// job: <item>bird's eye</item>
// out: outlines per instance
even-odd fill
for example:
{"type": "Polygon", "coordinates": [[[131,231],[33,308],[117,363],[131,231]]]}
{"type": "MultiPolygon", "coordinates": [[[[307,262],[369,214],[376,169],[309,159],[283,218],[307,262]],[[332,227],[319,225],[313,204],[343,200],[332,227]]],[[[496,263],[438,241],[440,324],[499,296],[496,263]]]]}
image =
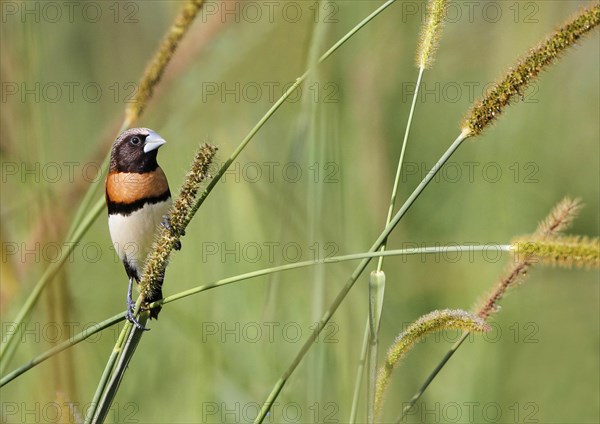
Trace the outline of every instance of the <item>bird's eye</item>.
{"type": "Polygon", "coordinates": [[[140,144],[141,143],[141,139],[139,137],[135,136],[130,139],[131,144],[136,145],[136,146],[140,144]]]}

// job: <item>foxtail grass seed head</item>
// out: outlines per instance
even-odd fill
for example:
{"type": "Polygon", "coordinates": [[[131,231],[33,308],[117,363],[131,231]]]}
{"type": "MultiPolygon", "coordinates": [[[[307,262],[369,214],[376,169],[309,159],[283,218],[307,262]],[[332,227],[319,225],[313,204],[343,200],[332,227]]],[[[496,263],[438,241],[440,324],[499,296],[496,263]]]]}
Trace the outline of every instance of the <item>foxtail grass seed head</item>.
{"type": "Polygon", "coordinates": [[[532,256],[536,259],[538,264],[567,268],[576,268],[600,269],[600,242],[598,238],[590,238],[578,236],[564,236],[548,241],[515,240],[512,245],[512,251],[517,259],[523,255],[532,256]]]}
{"type": "Polygon", "coordinates": [[[171,252],[179,242],[180,238],[193,216],[192,211],[200,184],[210,177],[209,172],[212,163],[217,151],[217,147],[213,145],[203,144],[197,152],[190,170],[187,175],[178,195],[167,216],[170,229],[161,226],[158,236],[153,245],[152,250],[145,263],[144,269],[140,283],[140,293],[147,299],[155,298],[154,294],[161,292],[162,280],[171,252]]]}
{"type": "Polygon", "coordinates": [[[565,197],[553,208],[549,214],[538,226],[532,237],[537,240],[548,240],[561,234],[564,230],[568,229],[581,210],[582,204],[580,199],[572,199],[568,197],[565,197]]]}
{"type": "Polygon", "coordinates": [[[421,29],[419,42],[416,59],[417,67],[424,69],[430,68],[434,60],[434,56],[439,44],[439,41],[443,27],[443,22],[447,0],[428,0],[427,15],[426,20],[421,29]]]}
{"type": "MultiPolygon", "coordinates": [[[[499,303],[509,289],[515,286],[524,280],[530,268],[539,261],[531,252],[522,252],[508,267],[496,286],[484,300],[477,309],[477,313],[481,318],[486,319],[499,309],[499,303]]],[[[562,232],[570,226],[581,208],[581,204],[579,200],[566,197],[557,204],[553,208],[549,214],[538,226],[536,230],[528,239],[537,242],[544,242],[556,240],[560,236],[562,232]]]]}
{"type": "Polygon", "coordinates": [[[151,62],[148,64],[141,80],[136,94],[133,100],[128,106],[126,110],[126,119],[128,126],[132,125],[139,117],[142,114],[156,87],[163,75],[166,68],[177,48],[181,40],[193,22],[197,14],[204,3],[204,0],[187,0],[180,11],[171,27],[163,39],[151,62]]]}
{"type": "Polygon", "coordinates": [[[574,18],[558,29],[542,43],[533,49],[512,68],[507,73],[483,99],[479,101],[471,108],[462,125],[463,130],[468,130],[470,136],[477,136],[502,113],[505,107],[511,103],[514,99],[522,96],[530,83],[536,78],[542,70],[554,62],[564,50],[572,46],[582,37],[600,24],[600,3],[582,11],[574,18]]]}
{"type": "Polygon", "coordinates": [[[476,315],[467,312],[462,310],[454,310],[446,309],[444,310],[437,310],[423,316],[413,323],[403,332],[398,336],[388,351],[386,357],[385,362],[378,372],[376,387],[375,407],[376,415],[380,416],[382,409],[385,393],[389,384],[391,375],[393,370],[419,340],[431,333],[447,329],[453,329],[474,332],[488,331],[489,328],[485,321],[476,315]]]}

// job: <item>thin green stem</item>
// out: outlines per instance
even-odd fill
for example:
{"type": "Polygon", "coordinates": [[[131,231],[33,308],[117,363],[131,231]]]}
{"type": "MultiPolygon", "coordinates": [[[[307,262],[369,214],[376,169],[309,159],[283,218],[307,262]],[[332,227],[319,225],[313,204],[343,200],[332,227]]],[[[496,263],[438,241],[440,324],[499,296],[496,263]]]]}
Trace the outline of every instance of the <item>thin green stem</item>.
{"type": "MultiPolygon", "coordinates": [[[[125,337],[126,342],[121,346],[119,346],[119,354],[116,361],[116,365],[110,379],[104,388],[102,397],[96,407],[96,411],[92,423],[96,424],[104,422],[112,404],[129,363],[132,358],[144,332],[145,331],[132,325],[128,328],[124,328],[122,332],[125,337]]],[[[144,326],[148,320],[149,312],[145,311],[138,319],[139,323],[144,326]]],[[[140,295],[139,302],[141,304],[142,298],[140,295]]]]}
{"type": "MultiPolygon", "coordinates": [[[[396,172],[385,225],[389,224],[394,210],[404,159],[417,99],[422,78],[425,68],[420,66],[415,90],[410,109],[399,159],[396,172]]],[[[370,323],[368,327],[371,333],[370,337],[369,352],[368,383],[368,398],[367,421],[370,424],[374,423],[375,415],[375,395],[374,397],[376,379],[377,365],[378,339],[378,334],[373,332],[374,326],[372,321],[373,316],[369,315],[368,320],[370,323]]],[[[378,257],[377,272],[382,271],[384,256],[378,257]]],[[[380,251],[384,253],[387,243],[387,237],[381,247],[380,251]]],[[[365,355],[367,347],[365,347],[365,355]]]]}
{"type": "MultiPolygon", "coordinates": [[[[404,159],[406,149],[414,112],[422,78],[424,72],[424,68],[420,68],[409,114],[400,155],[398,163],[392,192],[386,220],[386,226],[388,225],[392,217],[397,195],[404,159]]],[[[377,270],[381,271],[383,264],[383,255],[378,261],[377,270]]],[[[380,250],[385,251],[387,241],[386,239],[380,250]]]]}
{"type": "Polygon", "coordinates": [[[0,379],[0,387],[2,387],[11,381],[27,371],[55,355],[86,339],[91,336],[124,320],[125,318],[125,313],[120,313],[97,324],[75,335],[49,350],[31,360],[27,363],[11,372],[0,379]]]}
{"type": "MultiPolygon", "coordinates": [[[[444,246],[390,250],[383,252],[360,253],[331,257],[323,259],[294,263],[251,272],[220,280],[209,284],[203,285],[169,296],[162,301],[154,302],[149,308],[173,302],[198,293],[222,286],[272,273],[279,272],[311,266],[377,257],[382,254],[386,256],[396,256],[426,254],[433,254],[470,251],[471,252],[493,249],[504,251],[510,251],[510,245],[492,245],[468,246],[444,246]]],[[[122,312],[74,336],[55,347],[34,358],[25,364],[0,379],[0,388],[19,376],[48,359],[57,354],[107,328],[125,319],[126,313],[122,312]]],[[[360,358],[364,365],[365,358],[360,358]]]]}
{"type": "Polygon", "coordinates": [[[368,376],[367,383],[367,424],[373,424],[375,417],[375,393],[377,369],[378,339],[377,334],[370,333],[368,351],[368,363],[367,372],[368,376]]]}
{"type": "MultiPolygon", "coordinates": [[[[385,223],[386,227],[390,222],[396,203],[396,197],[398,194],[398,187],[400,184],[400,177],[402,174],[402,166],[404,163],[404,156],[408,142],[408,137],[416,104],[419,94],[419,90],[425,69],[421,67],[417,79],[417,83],[408,115],[408,119],[404,133],[404,138],[398,161],[392,194],[385,223]]],[[[370,334],[371,344],[363,346],[361,357],[366,357],[368,348],[370,349],[369,354],[368,380],[369,384],[367,407],[367,422],[371,424],[375,418],[375,384],[377,369],[377,363],[378,339],[377,334],[370,334]]],[[[372,316],[368,315],[367,321],[365,337],[369,337],[368,333],[373,327],[372,316]]],[[[383,267],[383,260],[384,256],[382,254],[377,262],[377,271],[381,271],[383,267]]],[[[381,252],[384,252],[387,245],[387,238],[381,246],[381,252]]],[[[356,380],[355,385],[361,384],[362,374],[356,380]]],[[[355,386],[355,392],[357,391],[355,386]]]]}
{"type": "Polygon", "coordinates": [[[357,370],[354,390],[349,421],[349,424],[353,424],[356,422],[356,418],[358,407],[360,391],[365,366],[369,340],[369,332],[370,324],[369,320],[367,320],[365,328],[361,350],[361,354],[358,365],[357,370]]]}
{"type": "Polygon", "coordinates": [[[123,344],[130,331],[133,326],[128,320],[123,328],[107,362],[93,398],[85,420],[85,424],[90,424],[95,416],[98,409],[100,400],[107,386],[115,364],[119,355],[121,352],[123,344]]]}
{"type": "MultiPolygon", "coordinates": [[[[369,263],[371,258],[365,258],[360,263],[345,284],[319,322],[307,340],[302,346],[299,351],[286,370],[274,386],[266,400],[263,404],[254,422],[258,423],[262,422],[287,381],[302,360],[340,305],[359,277],[366,268],[369,263]]],[[[409,197],[380,235],[369,250],[369,252],[374,252],[378,250],[386,239],[406,213],[437,173],[468,136],[468,132],[462,132],[437,162],[409,197]]]]}
{"type": "MultiPolygon", "coordinates": [[[[296,80],[258,122],[250,131],[234,151],[217,172],[204,191],[199,197],[191,212],[193,215],[203,203],[213,189],[234,161],[256,134],[287,99],[304,81],[314,68],[310,68],[299,77],[296,80]]],[[[317,62],[319,64],[324,61],[363,27],[396,0],[389,0],[364,19],[341,38],[320,57],[317,62]]]]}
{"type": "Polygon", "coordinates": [[[468,249],[473,249],[473,251],[482,251],[492,248],[496,248],[506,252],[510,249],[510,245],[482,245],[480,246],[457,246],[437,247],[391,250],[382,253],[376,251],[365,253],[352,254],[327,258],[313,261],[307,261],[284,265],[250,272],[227,278],[208,284],[195,287],[167,297],[161,301],[155,302],[149,305],[150,308],[166,304],[205,291],[231,284],[240,281],[258,277],[272,273],[285,271],[310,266],[362,259],[367,261],[380,255],[390,256],[439,253],[440,251],[447,252],[453,252],[464,251],[468,249]]]}
{"type": "Polygon", "coordinates": [[[377,370],[377,362],[379,342],[378,336],[385,289],[385,273],[382,271],[373,271],[369,278],[369,341],[367,403],[368,407],[367,412],[367,423],[372,424],[375,419],[375,401],[377,370]]]}
{"type": "MultiPolygon", "coordinates": [[[[101,412],[106,410],[105,406],[107,401],[105,394],[110,388],[113,379],[116,372],[113,372],[118,361],[124,353],[123,347],[127,339],[128,341],[134,328],[133,324],[127,320],[113,349],[105,367],[86,417],[85,424],[95,423],[103,421],[98,421],[98,417],[101,412]]],[[[140,295],[137,299],[133,314],[137,316],[144,298],[140,295]]],[[[142,324],[147,320],[147,314],[145,314],[142,324]]]]}
{"type": "Polygon", "coordinates": [[[100,172],[97,179],[91,183],[82,200],[72,220],[72,223],[67,234],[67,239],[71,239],[73,235],[79,226],[86,213],[91,206],[92,202],[95,197],[101,182],[103,182],[103,178],[100,176],[105,173],[108,168],[109,156],[107,155],[102,164],[100,172]]]}
{"type": "Polygon", "coordinates": [[[472,332],[465,331],[462,336],[451,348],[444,356],[440,362],[430,374],[426,380],[404,408],[402,413],[400,417],[396,420],[396,423],[404,422],[406,415],[415,404],[448,361],[467,338],[472,332]]]}
{"type": "MultiPolygon", "coordinates": [[[[108,153],[102,163],[97,179],[91,183],[86,192],[83,199],[80,204],[72,221],[72,225],[68,233],[68,238],[71,238],[76,229],[79,227],[80,223],[83,219],[85,213],[91,206],[94,196],[100,186],[104,183],[104,179],[99,177],[107,173],[110,156],[108,153]]],[[[119,134],[127,129],[129,125],[128,121],[124,120],[117,134],[119,134]]]]}

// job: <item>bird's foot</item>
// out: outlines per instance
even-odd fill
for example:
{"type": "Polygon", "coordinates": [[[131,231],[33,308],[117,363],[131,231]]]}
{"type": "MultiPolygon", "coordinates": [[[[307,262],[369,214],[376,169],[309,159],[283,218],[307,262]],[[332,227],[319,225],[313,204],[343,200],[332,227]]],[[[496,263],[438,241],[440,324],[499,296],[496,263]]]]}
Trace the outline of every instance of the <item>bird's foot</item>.
{"type": "Polygon", "coordinates": [[[135,305],[136,305],[132,298],[132,292],[133,280],[134,279],[130,278],[129,283],[127,297],[127,319],[139,329],[143,331],[149,331],[150,329],[145,327],[136,319],[134,315],[135,305]]]}
{"type": "Polygon", "coordinates": [[[150,329],[142,325],[135,317],[132,309],[128,308],[127,313],[127,318],[134,326],[143,331],[150,331],[150,329]]]}
{"type": "MultiPolygon", "coordinates": [[[[173,229],[169,222],[168,218],[169,217],[165,215],[162,220],[161,225],[169,231],[173,236],[177,236],[176,232],[173,229]]],[[[181,244],[180,240],[177,240],[174,247],[175,250],[180,250],[181,248],[181,244]]],[[[184,236],[186,231],[182,231],[182,233],[178,235],[183,236],[184,236]]]]}

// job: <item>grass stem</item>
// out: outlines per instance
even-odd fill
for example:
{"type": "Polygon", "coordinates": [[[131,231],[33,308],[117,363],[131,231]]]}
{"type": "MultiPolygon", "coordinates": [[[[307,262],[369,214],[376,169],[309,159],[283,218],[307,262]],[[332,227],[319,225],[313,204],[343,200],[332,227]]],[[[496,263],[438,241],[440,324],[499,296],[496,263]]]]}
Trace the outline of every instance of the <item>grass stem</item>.
{"type": "MultiPolygon", "coordinates": [[[[455,252],[468,252],[483,251],[490,249],[496,249],[509,252],[511,245],[482,245],[478,246],[466,245],[464,246],[444,246],[390,250],[385,252],[357,253],[289,264],[255,271],[230,277],[208,284],[198,286],[167,297],[161,301],[149,305],[150,308],[170,303],[204,291],[273,273],[306,267],[325,264],[331,264],[367,258],[375,258],[382,254],[386,256],[393,256],[433,254],[455,252]]],[[[118,323],[125,319],[126,313],[122,312],[95,325],[85,330],[47,351],[35,357],[25,364],[6,375],[0,379],[0,388],[13,380],[46,360],[92,336],[97,333],[118,323]]],[[[361,359],[364,367],[365,358],[361,359]]]]}
{"type": "MultiPolygon", "coordinates": [[[[265,418],[286,382],[297,367],[327,324],[357,280],[369,263],[372,258],[365,258],[360,263],[347,281],[330,306],[325,312],[306,342],[302,346],[299,351],[290,364],[276,383],[261,408],[254,422],[261,423],[265,418]]],[[[374,252],[378,250],[386,239],[416,200],[441,168],[454,153],[468,136],[468,132],[463,131],[451,145],[412,193],[400,209],[369,250],[369,252],[374,252]]]]}

